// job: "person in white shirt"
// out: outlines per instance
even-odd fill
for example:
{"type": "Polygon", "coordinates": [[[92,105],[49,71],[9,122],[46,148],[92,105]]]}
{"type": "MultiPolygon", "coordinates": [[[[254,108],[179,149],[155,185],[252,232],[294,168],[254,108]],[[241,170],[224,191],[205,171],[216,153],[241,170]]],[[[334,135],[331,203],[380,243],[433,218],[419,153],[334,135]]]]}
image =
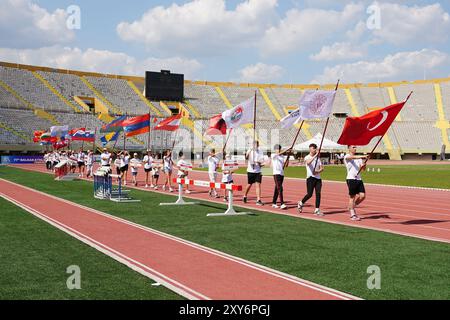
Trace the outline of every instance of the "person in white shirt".
{"type": "Polygon", "coordinates": [[[243,199],[244,203],[247,203],[248,194],[253,184],[256,184],[256,190],[257,200],[256,205],[260,206],[264,205],[261,200],[261,192],[262,174],[261,170],[263,166],[264,157],[263,153],[259,148],[259,141],[256,141],[253,148],[246,152],[245,158],[248,162],[248,166],[247,171],[248,182],[243,199]]]}
{"type": "Polygon", "coordinates": [[[364,185],[361,176],[360,172],[366,169],[366,162],[362,160],[367,160],[368,156],[356,156],[357,147],[353,145],[350,146],[348,146],[349,152],[344,158],[344,163],[346,167],[347,171],[347,184],[349,192],[349,209],[351,217],[351,220],[356,221],[362,220],[356,215],[355,207],[362,203],[366,198],[366,193],[364,185]]]}
{"type": "Polygon", "coordinates": [[[154,182],[154,190],[158,190],[158,183],[160,174],[160,170],[162,166],[159,162],[160,157],[159,155],[155,155],[154,160],[152,164],[152,178],[154,182]]]}
{"type": "Polygon", "coordinates": [[[164,190],[166,190],[167,185],[169,188],[169,192],[173,192],[174,191],[172,187],[172,180],[171,182],[172,176],[173,166],[172,151],[167,149],[163,158],[163,172],[165,173],[166,179],[166,180],[162,188],[164,190]]]}
{"type": "Polygon", "coordinates": [[[120,163],[120,169],[122,177],[122,182],[123,180],[124,185],[127,185],[127,181],[129,166],[130,155],[129,154],[125,149],[123,152],[119,154],[121,162],[120,163]]]}
{"type": "Polygon", "coordinates": [[[136,153],[134,153],[133,157],[130,161],[129,160],[132,174],[132,182],[134,186],[137,186],[138,184],[137,182],[138,168],[142,166],[141,163],[140,159],[138,158],[138,154],[136,153]]]}
{"type": "MultiPolygon", "coordinates": [[[[177,176],[180,179],[184,179],[188,178],[188,175],[189,171],[183,168],[185,167],[189,165],[190,165],[185,159],[183,151],[180,151],[179,154],[179,160],[177,163],[176,167],[178,171],[177,176]]],[[[189,185],[186,185],[186,193],[189,194],[192,192],[189,189],[189,185]]]]}
{"type": "Polygon", "coordinates": [[[106,167],[110,166],[111,155],[105,147],[101,155],[101,165],[102,167],[106,167]]]}
{"type": "Polygon", "coordinates": [[[275,185],[274,193],[273,198],[273,203],[272,208],[280,208],[286,211],[287,207],[284,201],[283,191],[284,173],[285,163],[287,167],[289,163],[289,156],[291,149],[284,152],[281,151],[282,147],[278,143],[274,148],[275,153],[271,155],[271,162],[273,170],[273,174],[275,185]],[[280,206],[277,205],[278,197],[280,200],[280,206]]]}
{"type": "Polygon", "coordinates": [[[56,151],[55,150],[52,154],[52,170],[55,171],[55,167],[60,161],[60,156],[58,152],[56,151]]]}
{"type": "Polygon", "coordinates": [[[49,152],[45,152],[44,157],[44,161],[46,165],[46,169],[49,170],[51,169],[51,163],[50,154],[49,152]]]}
{"type": "MultiPolygon", "coordinates": [[[[233,178],[233,174],[235,170],[229,170],[225,165],[225,161],[224,161],[222,165],[222,183],[225,184],[232,184],[234,183],[233,178]]],[[[225,202],[228,201],[228,190],[225,190],[224,200],[225,202]]],[[[232,160],[231,159],[231,155],[227,155],[225,152],[224,155],[225,160],[232,160]]]]}
{"type": "MultiPolygon", "coordinates": [[[[215,149],[211,149],[207,160],[208,164],[208,168],[209,180],[212,184],[217,182],[217,177],[218,175],[217,170],[219,163],[220,162],[218,157],[217,156],[215,149]]],[[[219,196],[215,188],[210,188],[209,195],[211,197],[213,197],[218,198],[219,196]]]]}
{"type": "Polygon", "coordinates": [[[82,148],[81,147],[77,155],[77,162],[79,171],[79,175],[82,179],[83,178],[85,171],[85,156],[86,156],[82,148]]]}
{"type": "Polygon", "coordinates": [[[74,151],[70,150],[69,149],[68,156],[69,162],[70,164],[71,172],[74,173],[76,172],[77,162],[77,155],[74,151]]]}
{"type": "Polygon", "coordinates": [[[150,187],[153,188],[154,188],[154,176],[151,174],[153,165],[153,158],[151,150],[147,150],[147,154],[145,156],[143,160],[144,166],[144,170],[146,174],[146,178],[145,187],[148,188],[149,186],[149,175],[151,175],[151,183],[150,187]]]}
{"type": "Polygon", "coordinates": [[[86,177],[89,178],[92,176],[93,171],[94,159],[94,155],[92,151],[88,150],[87,153],[86,164],[86,168],[87,172],[86,173],[86,177]]]}
{"type": "Polygon", "coordinates": [[[312,144],[309,146],[310,152],[304,159],[306,168],[307,176],[306,184],[307,186],[307,193],[304,197],[298,204],[298,209],[299,213],[303,213],[303,208],[305,204],[308,200],[312,198],[314,191],[316,196],[315,207],[314,213],[318,216],[324,216],[320,209],[321,199],[322,182],[321,178],[321,174],[324,170],[323,164],[320,159],[316,144],[312,144]]]}

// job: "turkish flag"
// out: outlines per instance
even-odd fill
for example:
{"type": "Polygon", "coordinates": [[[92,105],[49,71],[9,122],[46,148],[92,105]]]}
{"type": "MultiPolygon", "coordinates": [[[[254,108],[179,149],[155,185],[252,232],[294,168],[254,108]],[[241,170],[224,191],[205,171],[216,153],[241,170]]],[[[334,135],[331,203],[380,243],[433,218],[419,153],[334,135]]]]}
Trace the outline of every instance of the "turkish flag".
{"type": "Polygon", "coordinates": [[[395,104],[382,109],[377,110],[360,117],[351,117],[347,118],[342,134],[338,141],[339,144],[344,145],[351,145],[364,146],[369,144],[374,137],[384,136],[399,113],[407,101],[395,104]]]}
{"type": "Polygon", "coordinates": [[[222,135],[226,135],[227,128],[225,120],[222,117],[222,115],[218,115],[210,119],[209,127],[206,132],[205,135],[213,136],[222,135]]]}

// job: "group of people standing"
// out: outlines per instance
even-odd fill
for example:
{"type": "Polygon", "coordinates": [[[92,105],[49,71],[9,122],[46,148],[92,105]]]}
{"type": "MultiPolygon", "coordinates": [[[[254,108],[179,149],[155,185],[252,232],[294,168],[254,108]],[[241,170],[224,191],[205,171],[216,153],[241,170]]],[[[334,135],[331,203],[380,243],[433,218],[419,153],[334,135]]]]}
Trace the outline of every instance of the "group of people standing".
{"type": "MultiPolygon", "coordinates": [[[[347,171],[347,175],[346,179],[349,196],[349,203],[348,207],[351,219],[354,221],[361,221],[360,217],[356,213],[355,208],[365,200],[366,196],[365,188],[361,176],[361,172],[366,169],[366,161],[369,156],[356,156],[357,146],[348,146],[348,153],[342,157],[347,171]]],[[[320,155],[316,144],[309,145],[309,154],[304,158],[304,162],[306,169],[306,185],[307,193],[297,205],[298,212],[302,214],[305,204],[316,194],[314,214],[318,216],[324,215],[320,209],[321,204],[322,186],[322,180],[321,175],[325,169],[320,159],[320,155]]],[[[273,208],[286,210],[287,208],[284,198],[283,185],[285,168],[289,166],[289,158],[292,150],[283,151],[280,144],[276,145],[269,161],[273,171],[273,178],[275,184],[272,205],[273,208]]],[[[253,148],[246,153],[247,169],[247,185],[243,199],[244,203],[248,203],[248,195],[253,185],[256,185],[256,205],[263,206],[264,204],[261,199],[262,167],[268,164],[264,159],[263,152],[260,150],[258,141],[253,148]]]]}
{"type": "Polygon", "coordinates": [[[94,158],[94,154],[90,149],[85,153],[81,148],[78,152],[73,150],[45,152],[44,155],[44,161],[46,165],[46,169],[54,172],[57,165],[64,161],[66,161],[71,173],[76,173],[78,168],[79,177],[83,178],[85,174],[87,178],[92,177],[93,173],[94,158]]]}
{"type": "MultiPolygon", "coordinates": [[[[178,163],[174,163],[171,150],[167,150],[160,155],[148,150],[142,160],[136,152],[131,156],[126,150],[111,154],[105,147],[100,157],[101,167],[114,167],[117,175],[121,177],[125,186],[127,183],[129,170],[131,169],[133,186],[138,186],[137,176],[140,167],[144,167],[145,177],[145,187],[158,190],[161,171],[164,176],[162,189],[173,193],[172,180],[173,170],[178,169],[177,177],[183,179],[188,178],[191,164],[186,159],[182,150],[178,155],[178,163]]],[[[283,151],[281,145],[276,144],[270,158],[267,162],[257,140],[252,148],[246,152],[245,157],[247,164],[247,184],[243,198],[243,203],[248,203],[248,195],[254,184],[256,188],[256,205],[263,206],[262,195],[262,170],[264,166],[271,166],[275,185],[272,202],[272,208],[285,210],[288,208],[285,201],[283,184],[285,176],[285,170],[289,165],[289,158],[292,153],[290,149],[283,151]]],[[[352,221],[360,220],[354,209],[366,199],[366,192],[361,176],[361,171],[365,170],[367,156],[356,156],[356,146],[348,146],[348,153],[343,157],[347,172],[347,183],[349,194],[349,210],[352,221]]],[[[298,212],[302,214],[305,204],[316,194],[314,214],[318,216],[324,215],[320,209],[321,203],[322,180],[321,175],[325,169],[320,159],[317,145],[311,144],[309,148],[309,153],[304,159],[306,170],[306,187],[307,193],[297,205],[298,212]]],[[[55,166],[62,161],[67,161],[71,171],[75,173],[78,166],[79,177],[93,177],[94,154],[90,150],[85,153],[81,148],[78,152],[70,151],[56,151],[45,153],[44,158],[48,170],[54,170],[55,166]]],[[[217,153],[215,149],[211,149],[207,159],[209,181],[213,183],[218,182],[220,156],[227,161],[232,158],[224,152],[217,153]]],[[[233,175],[235,171],[228,168],[223,160],[221,182],[225,184],[234,184],[233,175]]],[[[210,187],[209,196],[213,198],[221,198],[215,187],[210,187]]],[[[224,201],[228,201],[226,192],[223,197],[224,201]]],[[[188,186],[185,192],[191,193],[188,186]]]]}

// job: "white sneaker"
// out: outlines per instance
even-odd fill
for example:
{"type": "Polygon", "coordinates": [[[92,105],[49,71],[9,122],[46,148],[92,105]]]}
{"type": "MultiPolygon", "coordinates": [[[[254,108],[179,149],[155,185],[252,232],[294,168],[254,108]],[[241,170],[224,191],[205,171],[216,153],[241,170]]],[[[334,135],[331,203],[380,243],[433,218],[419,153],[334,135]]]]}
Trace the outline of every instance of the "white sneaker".
{"type": "Polygon", "coordinates": [[[301,213],[303,212],[303,204],[304,203],[300,202],[298,204],[298,212],[301,213]]]}
{"type": "Polygon", "coordinates": [[[164,191],[166,190],[166,186],[164,185],[162,188],[163,192],[164,191]]]}
{"type": "Polygon", "coordinates": [[[272,208],[277,209],[281,208],[276,204],[274,204],[273,203],[272,208]]]}
{"type": "Polygon", "coordinates": [[[150,186],[146,185],[145,184],[145,188],[148,188],[150,186]]]}
{"type": "Polygon", "coordinates": [[[282,210],[286,210],[287,208],[288,207],[284,204],[283,203],[280,207],[282,210]]]}
{"type": "Polygon", "coordinates": [[[186,190],[186,194],[191,194],[191,191],[190,190],[186,190]]]}
{"type": "Polygon", "coordinates": [[[150,185],[150,188],[154,188],[155,187],[152,183],[152,185],[150,185]]]}
{"type": "Polygon", "coordinates": [[[173,188],[169,188],[169,192],[172,192],[170,193],[174,192],[174,189],[173,188]]]}
{"type": "Polygon", "coordinates": [[[158,190],[158,186],[156,186],[155,185],[154,190],[158,190]]]}
{"type": "Polygon", "coordinates": [[[360,219],[357,215],[353,215],[351,218],[352,221],[361,221],[361,217],[360,219]]]}
{"type": "Polygon", "coordinates": [[[315,209],[315,210],[314,214],[318,216],[322,216],[321,217],[325,215],[319,210],[321,209],[315,209]]]}

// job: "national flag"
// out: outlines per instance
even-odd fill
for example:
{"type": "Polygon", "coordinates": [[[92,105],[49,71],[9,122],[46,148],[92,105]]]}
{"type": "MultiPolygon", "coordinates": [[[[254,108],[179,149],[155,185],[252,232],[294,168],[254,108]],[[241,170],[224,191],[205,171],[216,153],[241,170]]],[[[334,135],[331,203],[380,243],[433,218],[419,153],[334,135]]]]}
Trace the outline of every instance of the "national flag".
{"type": "MultiPolygon", "coordinates": [[[[46,132],[42,134],[40,138],[42,141],[46,141],[53,140],[51,135],[50,132],[46,132]]],[[[52,137],[55,139],[56,139],[56,137],[52,137]]]]}
{"type": "Polygon", "coordinates": [[[215,136],[218,135],[226,135],[227,129],[227,128],[226,124],[222,117],[222,115],[218,115],[212,118],[211,118],[209,123],[209,127],[206,131],[205,135],[215,136]]]}
{"type": "Polygon", "coordinates": [[[345,125],[342,134],[338,141],[339,144],[344,145],[351,145],[364,146],[369,144],[374,137],[380,136],[384,136],[397,116],[405,105],[406,101],[399,103],[386,107],[386,108],[373,111],[361,117],[350,117],[346,119],[345,125]]]}
{"type": "Polygon", "coordinates": [[[80,131],[84,131],[87,129],[83,127],[84,128],[77,128],[70,130],[69,131],[69,135],[72,136],[77,132],[80,131]]]}
{"type": "Polygon", "coordinates": [[[180,114],[175,116],[174,116],[161,121],[154,129],[156,131],[176,131],[179,127],[181,123],[182,115],[180,114]]]}
{"type": "Polygon", "coordinates": [[[105,136],[100,139],[103,147],[107,145],[110,142],[114,142],[118,140],[120,133],[118,132],[112,132],[114,133],[109,133],[105,135],[105,136]]]}
{"type": "Polygon", "coordinates": [[[100,133],[104,133],[121,132],[124,130],[123,127],[123,121],[125,121],[127,117],[126,116],[122,116],[112,121],[111,123],[103,125],[100,130],[100,133]]]}
{"type": "Polygon", "coordinates": [[[67,135],[68,135],[69,130],[67,125],[63,126],[52,126],[50,129],[50,133],[52,137],[64,137],[67,135]]]}
{"type": "Polygon", "coordinates": [[[334,101],[337,91],[310,90],[306,90],[300,101],[301,118],[302,120],[317,119],[328,118],[331,114],[334,101]]]}
{"type": "Polygon", "coordinates": [[[130,137],[149,132],[150,130],[150,116],[151,115],[147,114],[145,115],[136,117],[125,120],[124,120],[122,124],[127,137],[130,137]]]}
{"type": "Polygon", "coordinates": [[[254,119],[254,113],[255,97],[252,97],[233,108],[222,113],[222,118],[225,122],[228,129],[234,129],[246,124],[253,123],[254,119]]]}
{"type": "Polygon", "coordinates": [[[54,149],[58,150],[64,148],[68,146],[69,144],[68,140],[60,140],[62,141],[54,142],[53,145],[54,149]]]}
{"type": "Polygon", "coordinates": [[[80,128],[75,132],[71,131],[71,139],[74,141],[79,141],[94,142],[95,140],[95,131],[91,130],[85,130],[84,128],[80,128]]]}
{"type": "Polygon", "coordinates": [[[33,138],[33,142],[37,143],[41,141],[41,136],[46,132],[42,130],[36,130],[38,131],[34,131],[33,138]]]}

